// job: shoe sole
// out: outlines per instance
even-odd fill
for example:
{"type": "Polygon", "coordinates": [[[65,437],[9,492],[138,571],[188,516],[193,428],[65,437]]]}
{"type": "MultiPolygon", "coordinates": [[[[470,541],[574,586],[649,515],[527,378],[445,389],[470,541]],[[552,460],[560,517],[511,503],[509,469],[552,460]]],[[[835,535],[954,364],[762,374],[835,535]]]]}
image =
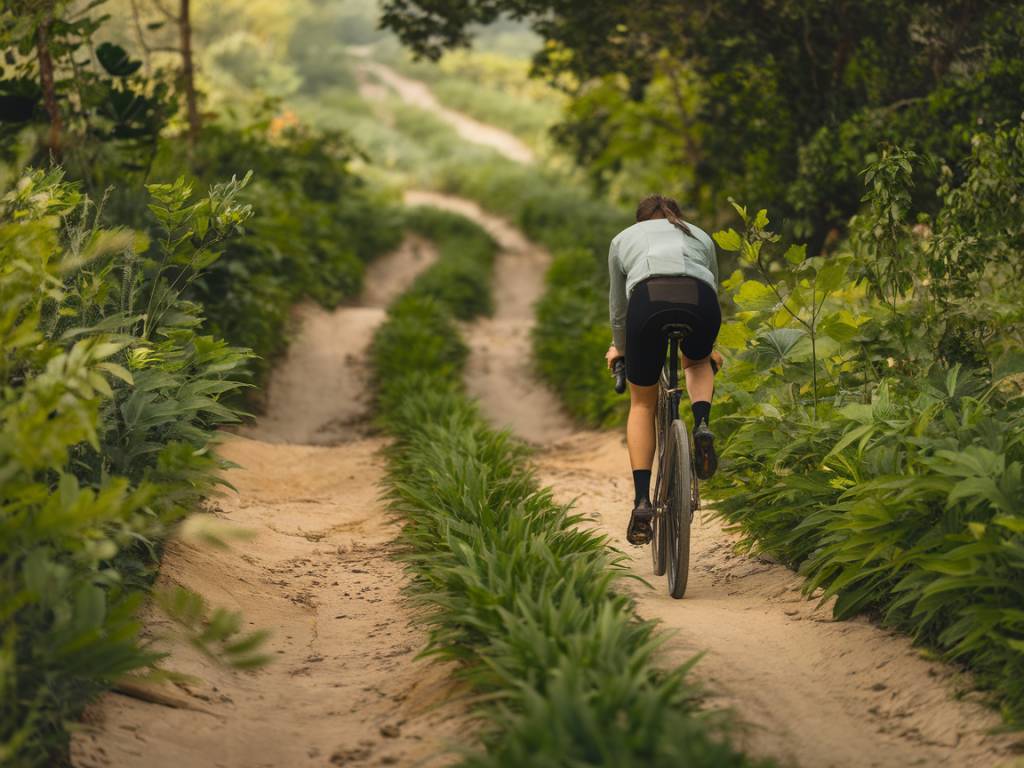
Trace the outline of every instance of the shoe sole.
{"type": "Polygon", "coordinates": [[[631,539],[628,533],[626,538],[628,543],[634,546],[645,546],[651,543],[653,536],[653,531],[648,524],[647,530],[634,529],[634,538],[631,539]],[[636,534],[640,534],[639,538],[636,534]]]}
{"type": "Polygon", "coordinates": [[[714,446],[714,440],[713,436],[707,435],[695,435],[694,439],[696,460],[696,472],[698,479],[705,480],[711,478],[715,473],[717,469],[717,456],[714,446]]]}
{"type": "Polygon", "coordinates": [[[653,538],[653,516],[647,520],[631,520],[630,524],[627,528],[627,532],[626,536],[627,542],[634,546],[644,546],[650,543],[653,538]]]}

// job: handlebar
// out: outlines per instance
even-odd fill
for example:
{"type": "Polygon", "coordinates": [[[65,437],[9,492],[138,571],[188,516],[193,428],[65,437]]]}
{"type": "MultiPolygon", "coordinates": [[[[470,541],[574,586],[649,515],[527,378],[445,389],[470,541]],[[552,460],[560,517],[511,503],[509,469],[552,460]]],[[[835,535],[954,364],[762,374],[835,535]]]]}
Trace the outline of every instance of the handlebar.
{"type": "Polygon", "coordinates": [[[626,388],[626,381],[625,358],[620,357],[613,360],[612,369],[615,381],[614,387],[617,394],[622,394],[626,388]]]}

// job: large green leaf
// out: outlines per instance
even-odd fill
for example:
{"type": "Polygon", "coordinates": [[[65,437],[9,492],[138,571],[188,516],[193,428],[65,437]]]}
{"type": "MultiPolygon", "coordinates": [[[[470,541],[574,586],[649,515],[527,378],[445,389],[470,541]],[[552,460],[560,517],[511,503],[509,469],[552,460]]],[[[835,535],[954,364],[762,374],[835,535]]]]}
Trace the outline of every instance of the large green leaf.
{"type": "Polygon", "coordinates": [[[756,280],[747,280],[740,287],[733,297],[736,304],[743,310],[761,310],[773,308],[778,302],[778,297],[770,287],[756,280]]]}

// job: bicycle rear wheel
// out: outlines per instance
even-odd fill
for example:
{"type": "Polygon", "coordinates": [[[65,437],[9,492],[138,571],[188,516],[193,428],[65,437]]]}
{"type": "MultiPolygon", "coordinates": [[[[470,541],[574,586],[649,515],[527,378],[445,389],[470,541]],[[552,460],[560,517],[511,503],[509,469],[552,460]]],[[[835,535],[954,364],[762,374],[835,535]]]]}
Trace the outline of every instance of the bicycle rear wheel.
{"type": "Polygon", "coordinates": [[[659,385],[656,415],[657,453],[657,463],[658,475],[656,480],[654,498],[655,516],[652,522],[652,532],[651,549],[653,573],[657,576],[665,575],[667,564],[666,500],[668,484],[669,464],[666,459],[666,454],[672,421],[677,417],[677,410],[673,413],[673,397],[667,393],[668,387],[667,374],[663,371],[659,385]]]}
{"type": "Polygon", "coordinates": [[[683,597],[687,588],[690,547],[690,526],[692,517],[693,487],[693,471],[688,431],[683,421],[678,418],[671,423],[666,449],[668,453],[667,472],[666,504],[664,510],[664,547],[666,554],[669,590],[672,597],[678,599],[683,597]]]}

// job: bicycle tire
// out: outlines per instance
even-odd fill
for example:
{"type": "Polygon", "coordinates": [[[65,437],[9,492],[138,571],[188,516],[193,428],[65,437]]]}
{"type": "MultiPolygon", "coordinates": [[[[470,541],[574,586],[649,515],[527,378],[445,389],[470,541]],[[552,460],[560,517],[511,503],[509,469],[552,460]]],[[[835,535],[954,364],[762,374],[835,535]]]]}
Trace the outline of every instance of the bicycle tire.
{"type": "Polygon", "coordinates": [[[654,575],[661,576],[665,574],[667,566],[667,549],[665,545],[667,535],[665,514],[667,479],[666,447],[669,441],[668,436],[674,417],[671,412],[671,398],[667,393],[667,374],[663,371],[659,384],[657,410],[656,409],[657,463],[658,474],[655,484],[655,493],[654,498],[655,516],[652,522],[652,537],[651,544],[652,568],[654,575]]]}
{"type": "Polygon", "coordinates": [[[671,425],[667,447],[668,459],[668,481],[666,490],[665,525],[665,548],[667,552],[667,566],[669,591],[673,598],[680,599],[685,595],[688,579],[690,544],[690,528],[692,517],[693,468],[688,431],[682,419],[675,419],[671,425]]]}

